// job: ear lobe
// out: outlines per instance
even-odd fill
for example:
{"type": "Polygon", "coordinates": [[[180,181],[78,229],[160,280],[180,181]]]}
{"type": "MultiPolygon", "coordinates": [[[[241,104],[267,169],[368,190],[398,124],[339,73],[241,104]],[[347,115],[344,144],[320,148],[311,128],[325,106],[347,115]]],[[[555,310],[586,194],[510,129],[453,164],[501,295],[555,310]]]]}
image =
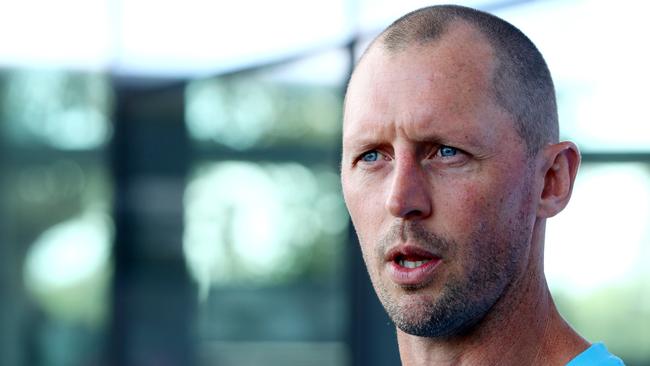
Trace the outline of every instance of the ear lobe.
{"type": "Polygon", "coordinates": [[[544,218],[552,217],[561,211],[568,203],[570,199],[575,179],[580,162],[580,154],[576,145],[570,142],[563,142],[545,147],[543,152],[544,160],[544,164],[542,173],[544,177],[544,184],[539,203],[537,215],[544,218]]]}

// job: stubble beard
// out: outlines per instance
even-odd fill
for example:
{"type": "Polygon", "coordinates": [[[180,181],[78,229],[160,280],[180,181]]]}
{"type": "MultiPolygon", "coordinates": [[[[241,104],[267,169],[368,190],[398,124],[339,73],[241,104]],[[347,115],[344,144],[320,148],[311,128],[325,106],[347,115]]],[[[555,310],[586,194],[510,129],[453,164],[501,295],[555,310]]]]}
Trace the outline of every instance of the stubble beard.
{"type": "MultiPolygon", "coordinates": [[[[479,225],[463,247],[466,251],[462,258],[457,257],[459,244],[455,241],[429,232],[417,224],[409,224],[400,228],[396,226],[381,240],[377,252],[383,250],[394,241],[396,235],[406,235],[410,240],[439,255],[444,259],[442,265],[446,265],[445,261],[461,261],[466,272],[462,274],[449,273],[445,283],[439,293],[432,293],[426,283],[416,287],[406,287],[397,285],[391,282],[386,283],[378,273],[371,274],[372,281],[379,298],[394,324],[404,332],[416,336],[434,338],[446,338],[462,334],[472,328],[486,316],[516,275],[517,269],[517,260],[520,256],[521,242],[514,246],[504,250],[501,237],[496,236],[496,230],[490,230],[484,225],[479,225]]],[[[509,240],[513,239],[515,233],[510,232],[509,240]]],[[[518,241],[521,235],[515,235],[518,241]]]]}

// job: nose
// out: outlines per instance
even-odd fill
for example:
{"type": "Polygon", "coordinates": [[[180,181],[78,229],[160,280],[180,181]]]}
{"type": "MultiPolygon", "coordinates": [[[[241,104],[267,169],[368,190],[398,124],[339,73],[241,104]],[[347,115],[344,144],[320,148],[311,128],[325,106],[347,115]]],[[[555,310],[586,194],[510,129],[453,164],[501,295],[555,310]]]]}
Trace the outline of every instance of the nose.
{"type": "Polygon", "coordinates": [[[392,184],[386,203],[386,207],[390,214],[398,218],[413,220],[423,219],[429,217],[432,212],[432,204],[430,194],[430,187],[425,172],[420,164],[411,160],[398,162],[395,166],[392,184]]]}

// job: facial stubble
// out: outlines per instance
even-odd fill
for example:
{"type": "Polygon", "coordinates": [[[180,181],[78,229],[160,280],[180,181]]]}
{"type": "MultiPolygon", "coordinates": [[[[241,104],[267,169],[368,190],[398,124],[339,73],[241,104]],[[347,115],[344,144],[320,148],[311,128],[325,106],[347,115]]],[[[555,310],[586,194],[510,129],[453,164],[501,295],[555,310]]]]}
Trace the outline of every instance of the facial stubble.
{"type": "MultiPolygon", "coordinates": [[[[397,238],[415,243],[441,258],[440,265],[449,267],[453,263],[461,263],[463,268],[460,272],[449,271],[440,291],[432,292],[433,283],[426,283],[416,286],[400,286],[379,275],[380,268],[376,268],[376,273],[370,272],[371,279],[379,298],[391,319],[400,330],[412,335],[434,338],[445,338],[463,334],[468,331],[481,321],[499,299],[516,274],[521,245],[503,249],[503,238],[496,235],[497,230],[492,230],[485,225],[478,225],[463,247],[466,251],[461,251],[457,241],[432,233],[415,223],[402,223],[392,227],[380,241],[374,254],[377,258],[382,258],[388,247],[396,242],[397,238]]],[[[509,239],[520,236],[510,232],[509,239]]]]}

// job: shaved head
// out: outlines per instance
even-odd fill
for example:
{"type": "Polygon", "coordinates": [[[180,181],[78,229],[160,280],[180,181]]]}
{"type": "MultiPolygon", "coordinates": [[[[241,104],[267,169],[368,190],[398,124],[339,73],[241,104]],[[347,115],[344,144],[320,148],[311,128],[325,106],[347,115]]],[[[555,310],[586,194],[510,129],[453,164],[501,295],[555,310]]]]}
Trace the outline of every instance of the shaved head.
{"type": "Polygon", "coordinates": [[[495,66],[491,78],[491,90],[494,101],[512,116],[518,134],[524,141],[530,156],[535,155],[543,145],[557,142],[559,138],[558,118],[554,87],[550,73],[542,55],[531,41],[516,27],[490,14],[462,6],[444,5],[423,8],[410,13],[395,21],[374,40],[362,58],[373,48],[380,47],[388,54],[397,54],[412,46],[424,46],[434,44],[442,38],[448,36],[454,24],[465,23],[478,31],[493,50],[495,66]]]}

